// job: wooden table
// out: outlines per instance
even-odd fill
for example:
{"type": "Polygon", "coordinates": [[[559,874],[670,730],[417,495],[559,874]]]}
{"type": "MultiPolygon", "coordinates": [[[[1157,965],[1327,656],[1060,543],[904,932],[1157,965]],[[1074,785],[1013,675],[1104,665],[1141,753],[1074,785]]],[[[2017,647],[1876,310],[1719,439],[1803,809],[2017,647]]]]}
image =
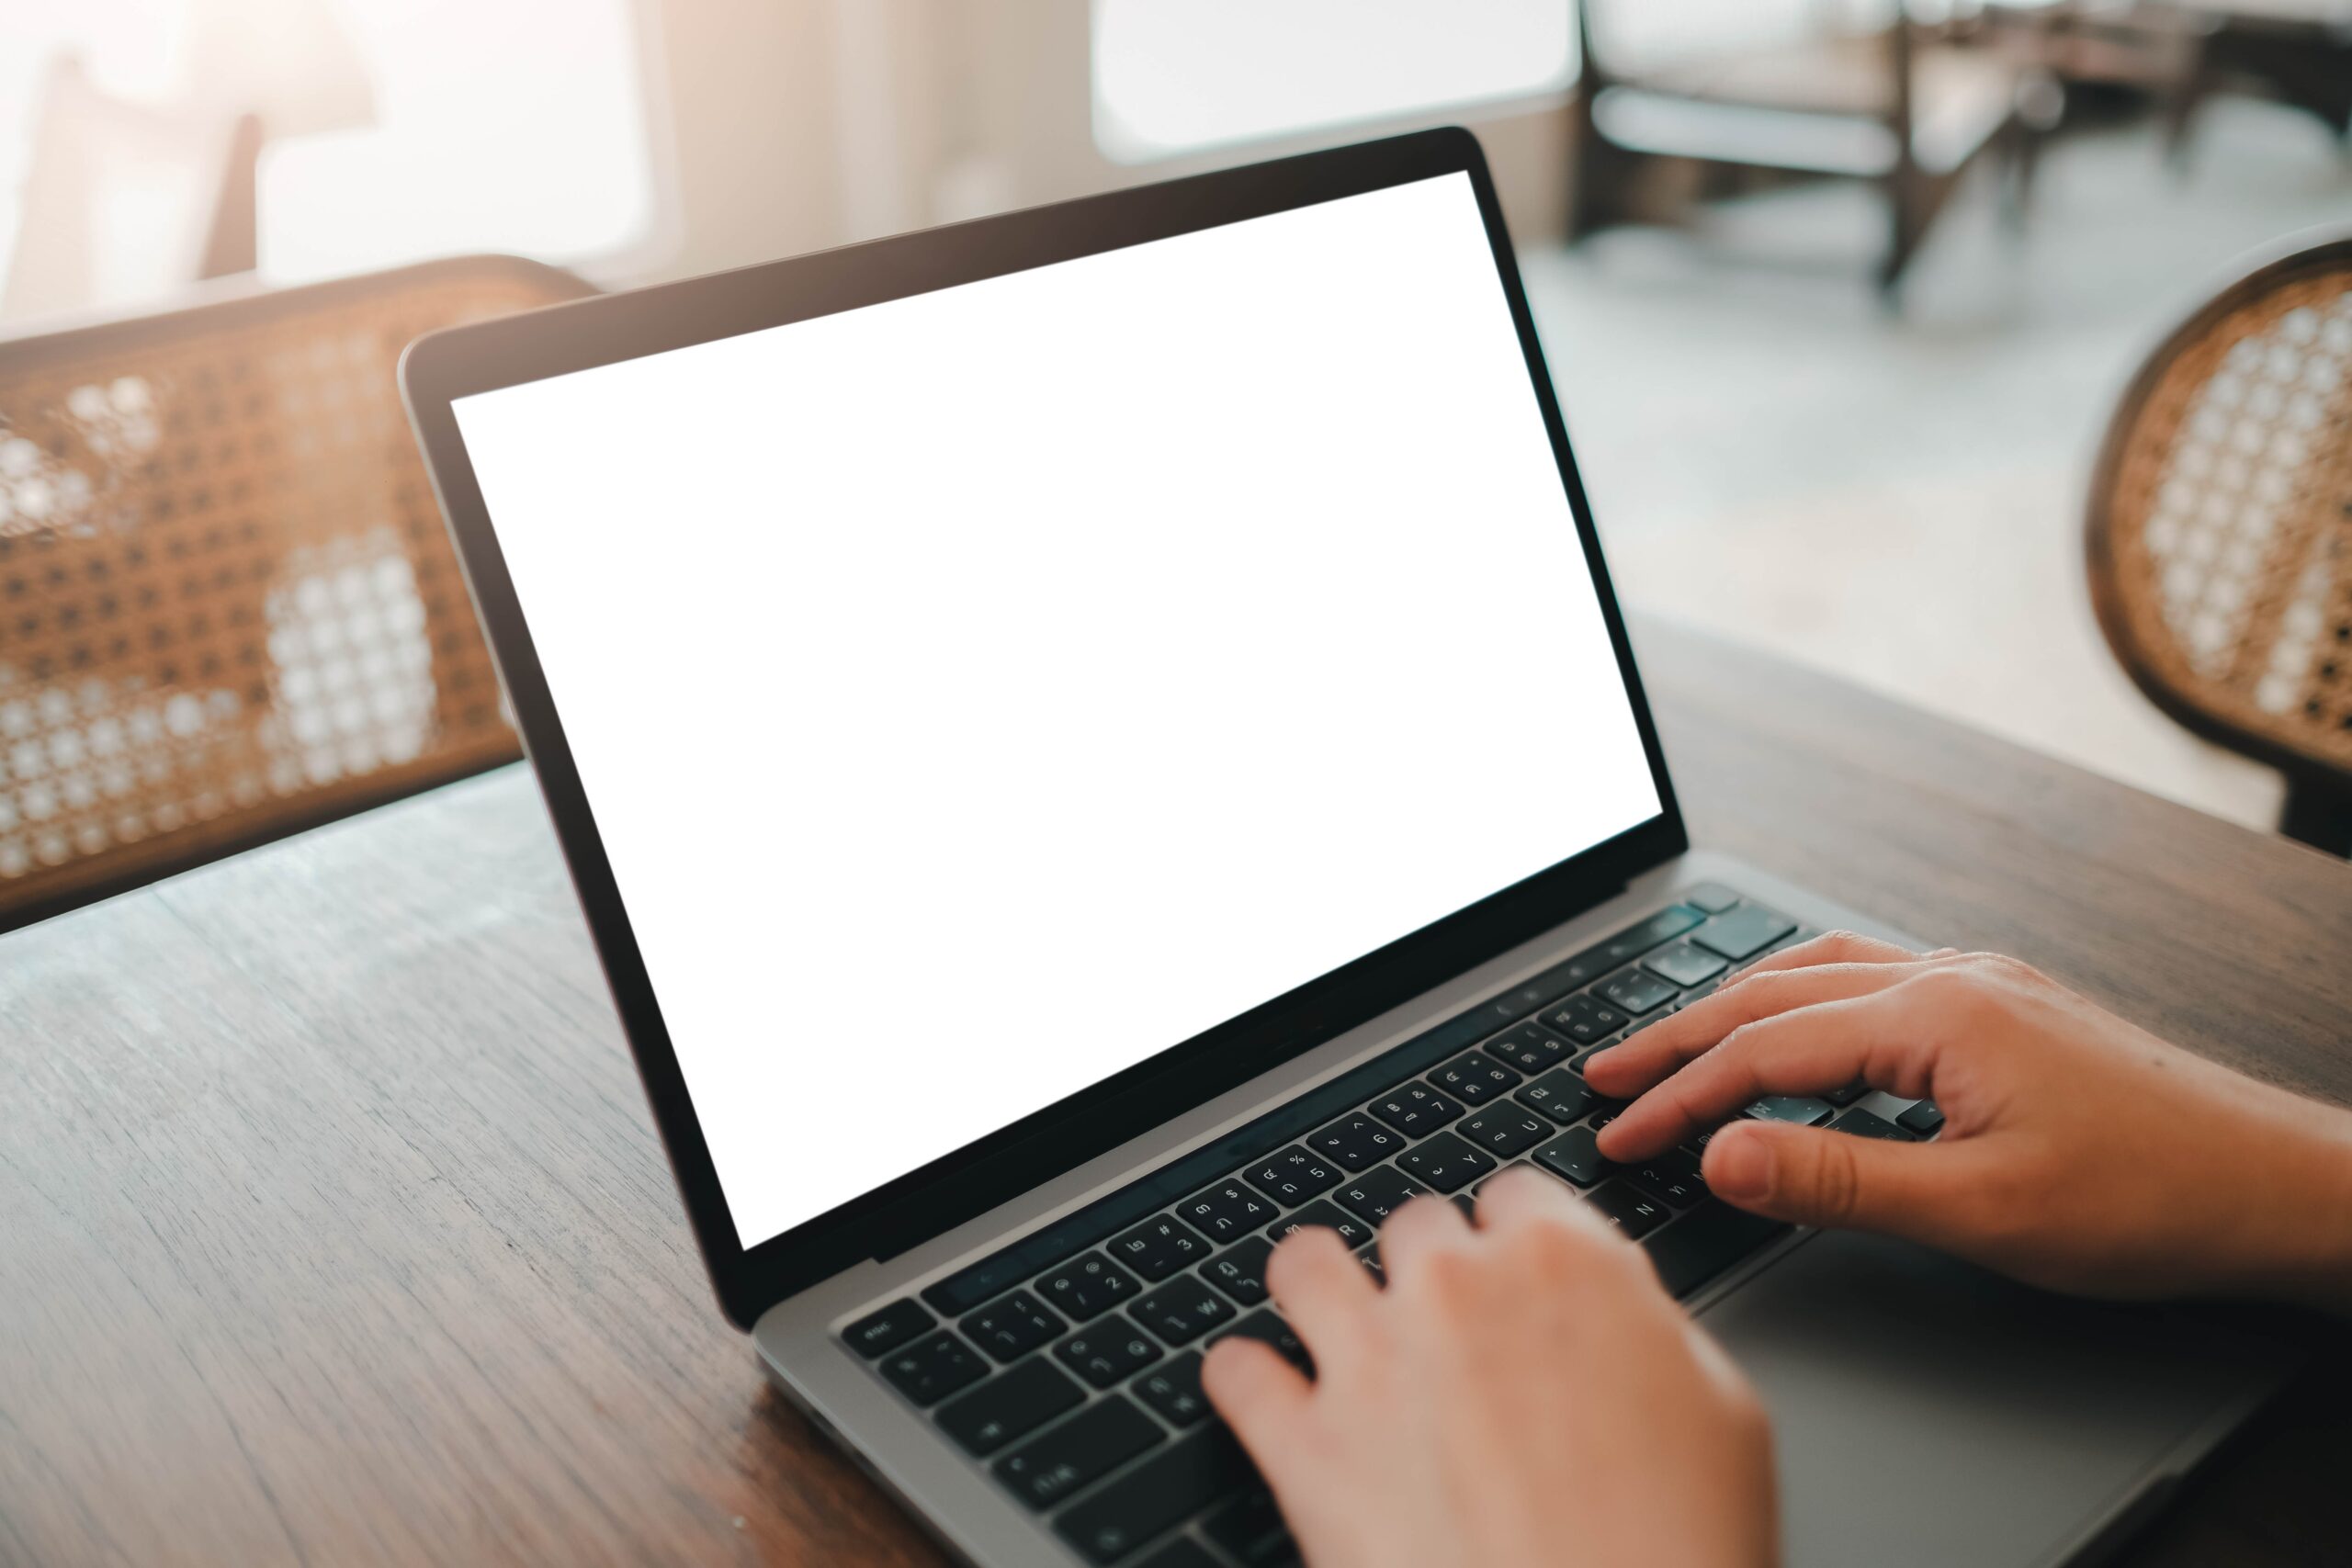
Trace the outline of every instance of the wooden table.
{"type": "MultiPolygon", "coordinates": [[[[937,1562],[919,1530],[765,1387],[750,1349],[713,1305],[531,779],[514,768],[331,827],[0,939],[0,1562],[937,1562]]],[[[2301,1089],[2352,1098],[2352,869],[1813,676],[1658,626],[1640,637],[1695,836],[1925,934],[2021,952],[2161,1032],[2301,1089]]],[[[2339,1359],[2140,1540],[2128,1561],[2164,1564],[2340,1561],[2352,1383],[2339,1359]]],[[[725,853],[685,821],[678,853],[725,853]]]]}

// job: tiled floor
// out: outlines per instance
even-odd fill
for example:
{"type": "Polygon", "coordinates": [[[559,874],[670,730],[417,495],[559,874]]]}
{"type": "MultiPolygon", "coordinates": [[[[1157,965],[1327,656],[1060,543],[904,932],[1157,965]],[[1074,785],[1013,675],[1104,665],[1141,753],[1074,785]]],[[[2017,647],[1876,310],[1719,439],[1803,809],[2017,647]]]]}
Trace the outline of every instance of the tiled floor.
{"type": "Polygon", "coordinates": [[[1852,186],[1797,190],[1717,209],[1698,234],[1623,230],[1577,252],[1539,251],[1524,257],[1532,295],[1615,574],[1628,602],[1762,645],[2174,798],[2257,826],[2275,821],[2278,784],[2268,772],[2190,739],[2148,705],[2116,668],[2090,616],[2079,556],[2083,491],[2112,400],[2148,346],[2245,253],[2317,224],[2352,225],[2352,159],[2313,122],[2266,105],[2226,103],[2208,112],[2185,175],[2163,167],[2152,131],[2119,130],[2069,137],[2052,152],[2029,232],[2014,242],[2002,231],[1992,189],[1964,191],[1917,268],[1904,314],[1881,312],[1863,276],[1877,241],[1879,210],[1852,186]]]}

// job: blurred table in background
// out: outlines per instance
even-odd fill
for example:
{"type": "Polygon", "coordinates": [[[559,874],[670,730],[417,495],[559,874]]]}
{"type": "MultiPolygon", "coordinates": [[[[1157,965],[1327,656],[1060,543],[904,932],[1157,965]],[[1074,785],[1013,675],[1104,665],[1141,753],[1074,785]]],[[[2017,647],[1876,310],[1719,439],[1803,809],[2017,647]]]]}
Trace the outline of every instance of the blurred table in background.
{"type": "Polygon", "coordinates": [[[2163,116],[2176,156],[2182,151],[2195,110],[2218,93],[2248,92],[2282,101],[2317,116],[2338,138],[2352,139],[2352,0],[1991,0],[1985,13],[2008,34],[2012,50],[2037,62],[2063,83],[2120,85],[2150,93],[2163,116]]]}
{"type": "MultiPolygon", "coordinates": [[[[765,1385],[747,1340],[726,1326],[710,1295],[533,779],[519,766],[446,787],[0,937],[0,1559],[46,1562],[938,1562],[922,1531],[765,1385]]],[[[1695,839],[1950,942],[2019,951],[2137,1021],[2235,1066],[2352,1104],[2352,868],[2295,845],[2204,817],[1752,652],[1655,624],[1635,636],[1695,839]]],[[[2321,1366],[2120,1555],[2140,1568],[2341,1562],[2343,1476],[2352,1472],[2352,1363],[2338,1326],[2290,1320],[2322,1348],[2321,1366]]]]}

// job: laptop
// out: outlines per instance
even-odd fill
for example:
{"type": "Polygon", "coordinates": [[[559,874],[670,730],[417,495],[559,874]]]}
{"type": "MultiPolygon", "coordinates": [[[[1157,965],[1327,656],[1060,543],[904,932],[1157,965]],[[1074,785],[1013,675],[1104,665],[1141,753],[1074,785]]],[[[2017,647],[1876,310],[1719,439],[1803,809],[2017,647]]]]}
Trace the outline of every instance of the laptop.
{"type": "MultiPolygon", "coordinates": [[[[1295,1551],[1247,1459],[1200,1393],[1201,1352],[1224,1335],[1254,1335],[1306,1364],[1262,1282],[1272,1246],[1296,1226],[1328,1225],[1376,1262],[1379,1223],[1415,1192],[1473,1194],[1502,1165],[1531,1162],[1622,1226],[1757,1382],[1776,1420],[1792,1563],[2049,1564],[2113,1537],[2253,1409],[2280,1375],[2266,1350],[2188,1316],[2064,1302],[1890,1241],[1789,1231],[1709,1198],[1690,1149],[1626,1169],[1599,1160],[1591,1131],[1617,1111],[1578,1075],[1589,1053],[1708,992],[1728,969],[1834,925],[1905,937],[1818,893],[1690,845],[1480,151],[1452,129],[1214,174],[458,328],[409,349],[401,385],[722,1308],[784,1392],[961,1558],[978,1564],[1255,1564],[1295,1551]]],[[[1932,1137],[1935,1108],[1862,1090],[1751,1109],[1864,1136],[1932,1137]]]]}

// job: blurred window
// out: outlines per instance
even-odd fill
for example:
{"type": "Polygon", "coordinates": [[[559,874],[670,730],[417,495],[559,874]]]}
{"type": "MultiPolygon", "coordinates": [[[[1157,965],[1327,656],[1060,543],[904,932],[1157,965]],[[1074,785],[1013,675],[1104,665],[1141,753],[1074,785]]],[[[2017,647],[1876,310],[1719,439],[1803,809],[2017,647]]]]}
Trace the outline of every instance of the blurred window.
{"type": "Polygon", "coordinates": [[[1232,143],[1459,106],[1553,94],[1572,85],[1577,67],[1573,9],[1562,0],[1093,0],[1091,40],[1094,136],[1101,152],[1118,162],[1137,163],[1232,143]]]}
{"type": "Polygon", "coordinates": [[[627,250],[647,240],[654,214],[653,172],[633,0],[341,0],[356,47],[373,78],[376,112],[373,124],[274,143],[265,153],[259,184],[261,271],[276,282],[375,268],[429,254],[499,250],[568,264],[627,250]]]}
{"type": "Polygon", "coordinates": [[[571,264],[634,250],[650,241],[657,205],[639,31],[641,0],[78,0],[56,6],[0,0],[0,286],[16,275],[18,309],[135,305],[187,282],[220,185],[229,128],[240,113],[257,113],[268,135],[256,176],[260,272],[276,283],[373,269],[434,254],[492,249],[571,264]]]}

